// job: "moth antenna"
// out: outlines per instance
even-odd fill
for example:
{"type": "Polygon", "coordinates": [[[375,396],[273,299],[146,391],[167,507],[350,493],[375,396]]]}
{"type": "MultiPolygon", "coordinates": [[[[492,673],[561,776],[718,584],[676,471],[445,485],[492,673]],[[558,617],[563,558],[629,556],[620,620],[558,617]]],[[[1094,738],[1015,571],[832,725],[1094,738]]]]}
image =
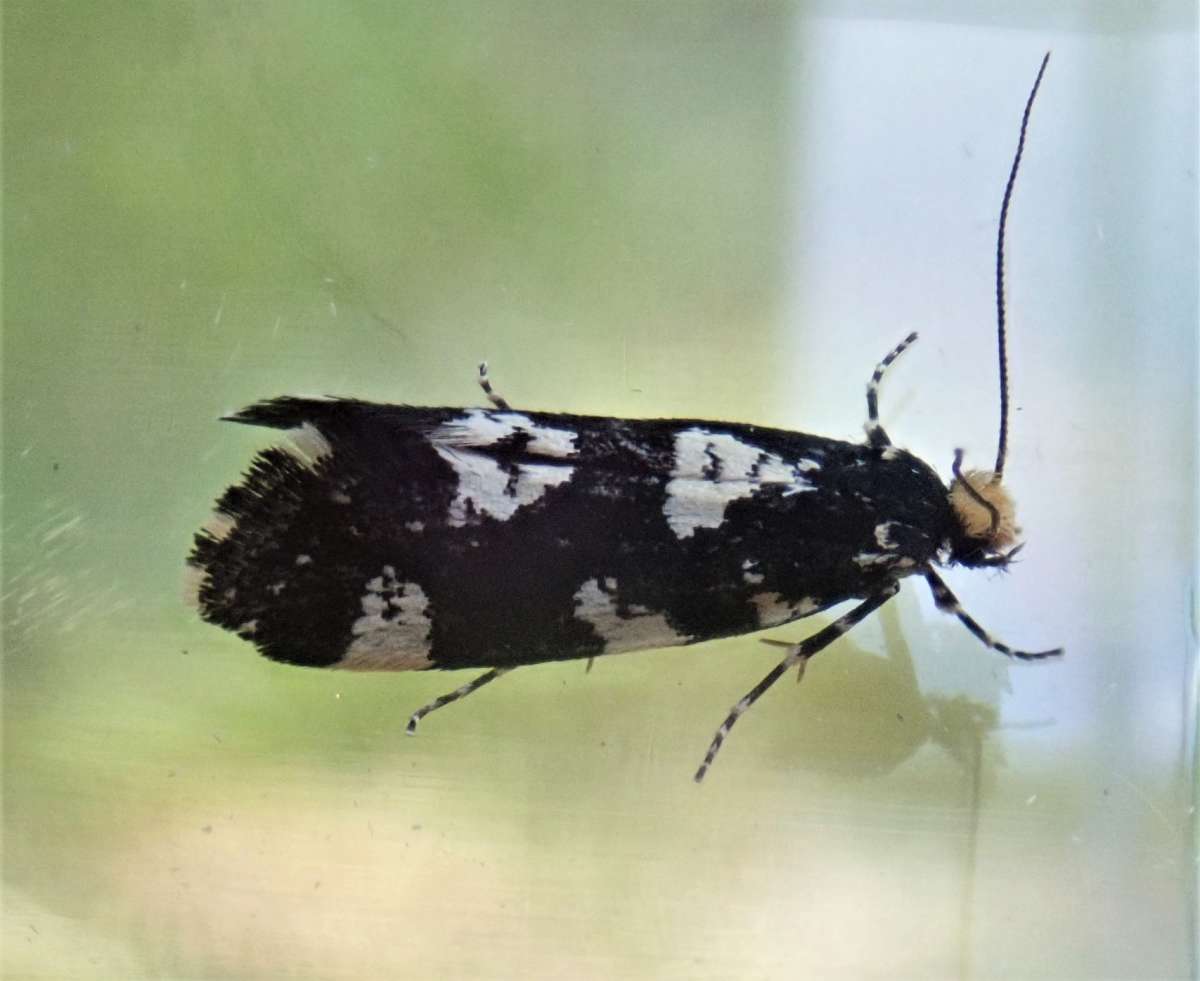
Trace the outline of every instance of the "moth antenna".
{"type": "Polygon", "coordinates": [[[996,299],[998,326],[998,346],[1000,389],[1000,423],[997,454],[992,480],[997,483],[1002,480],[1007,450],[1008,410],[1009,401],[1006,338],[1006,321],[1004,291],[1004,245],[1008,211],[1024,147],[1031,111],[1051,53],[1047,52],[1044,56],[1023,112],[1017,147],[1004,193],[1000,215],[997,242],[996,275],[996,299]]]}

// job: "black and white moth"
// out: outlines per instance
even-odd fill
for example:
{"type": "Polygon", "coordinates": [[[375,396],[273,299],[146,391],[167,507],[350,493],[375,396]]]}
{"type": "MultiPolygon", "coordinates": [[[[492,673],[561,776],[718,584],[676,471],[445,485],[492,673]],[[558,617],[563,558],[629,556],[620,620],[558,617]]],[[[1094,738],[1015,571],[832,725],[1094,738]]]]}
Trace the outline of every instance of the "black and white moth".
{"type": "Polygon", "coordinates": [[[190,587],[202,618],[252,641],[267,658],[304,666],[358,670],[488,669],[482,675],[414,712],[407,727],[520,665],[687,644],[779,626],[854,599],[857,605],[800,643],[765,641],[785,649],[784,659],[735,705],[718,729],[694,778],[701,781],[735,722],[786,670],[800,666],[895,595],[904,576],[921,575],[941,609],[954,615],[985,645],[1011,657],[1030,660],[1062,653],[1017,651],[995,640],[966,613],[935,570],[935,566],[1006,567],[1018,549],[1013,505],[1001,483],[1006,457],[1008,399],[1003,271],[1005,223],[1034,99],[1047,65],[1047,53],[1028,98],[1000,213],[996,271],[1001,421],[994,469],[964,473],[956,450],[949,488],[929,465],[892,443],[878,419],[877,392],[886,368],[917,338],[913,333],[883,359],[868,382],[866,440],[860,444],[759,426],[694,419],[628,419],[517,411],[491,389],[484,364],[478,377],[491,405],[486,408],[429,408],[332,398],[279,397],[224,418],[289,432],[292,444],[259,453],[242,482],[226,490],[188,558],[190,587]]]}

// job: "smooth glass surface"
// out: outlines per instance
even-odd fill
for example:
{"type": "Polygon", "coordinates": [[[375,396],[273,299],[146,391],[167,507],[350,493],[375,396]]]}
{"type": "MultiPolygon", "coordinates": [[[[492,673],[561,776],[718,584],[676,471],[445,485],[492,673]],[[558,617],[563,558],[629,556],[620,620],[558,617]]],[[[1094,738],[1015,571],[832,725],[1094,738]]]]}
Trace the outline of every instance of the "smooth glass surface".
{"type": "MultiPolygon", "coordinates": [[[[3,663],[4,969],[9,978],[456,978],[1189,977],[1195,972],[1195,757],[1197,350],[1197,36],[1193,4],[354,3],[10,3],[4,5],[3,663]],[[973,615],[1014,647],[1066,646],[1057,663],[1011,664],[938,612],[920,581],[811,664],[802,686],[782,680],[737,727],[704,786],[690,777],[723,714],[779,657],[756,638],[520,670],[404,737],[407,714],[466,675],[343,675],[274,665],[181,605],[182,564],[194,531],[269,434],[218,423],[219,415],[275,393],[332,393],[419,404],[477,404],[474,365],[488,357],[497,386],[519,407],[606,414],[735,418],[858,440],[873,364],[911,329],[923,336],[886,380],[881,411],[891,436],[948,475],[955,446],[986,466],[996,438],[992,237],[1023,104],[1044,50],[1053,49],[1012,210],[1008,260],[1013,408],[1009,480],[1029,545],[1009,575],[949,571],[946,577],[973,615]]],[[[830,620],[829,614],[769,633],[799,639],[830,620]]]]}

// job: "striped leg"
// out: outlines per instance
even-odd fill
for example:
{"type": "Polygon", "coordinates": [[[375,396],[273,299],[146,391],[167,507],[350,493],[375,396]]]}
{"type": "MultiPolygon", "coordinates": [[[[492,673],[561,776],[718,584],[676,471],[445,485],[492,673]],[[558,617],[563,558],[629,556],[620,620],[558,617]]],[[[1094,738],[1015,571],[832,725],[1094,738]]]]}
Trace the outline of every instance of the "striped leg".
{"type": "Polygon", "coordinates": [[[918,337],[917,332],[912,332],[885,357],[877,366],[867,386],[868,419],[865,427],[868,443],[872,446],[881,447],[891,445],[890,440],[883,428],[879,423],[878,414],[878,389],[885,371],[918,337]]]}
{"type": "Polygon", "coordinates": [[[478,373],[478,382],[480,386],[493,406],[502,411],[510,411],[510,405],[503,397],[493,390],[489,379],[488,368],[488,363],[485,361],[479,364],[478,373]]]}
{"type": "Polygon", "coordinates": [[[511,667],[498,667],[492,669],[448,694],[441,696],[414,712],[409,721],[406,729],[407,735],[415,735],[417,726],[420,720],[430,713],[462,698],[510,671],[511,667]]]}
{"type": "Polygon", "coordinates": [[[896,594],[899,584],[891,584],[886,590],[866,600],[849,612],[802,642],[795,644],[773,641],[767,643],[788,648],[788,655],[735,705],[715,733],[704,759],[694,777],[696,782],[701,782],[714,760],[730,730],[737,721],[771,685],[798,662],[802,665],[810,658],[838,638],[896,594]]]}
{"type": "Polygon", "coordinates": [[[936,604],[940,610],[955,615],[972,634],[988,647],[1010,657],[1023,660],[1033,660],[1062,655],[1062,648],[1036,652],[1029,652],[1013,649],[991,637],[972,617],[964,611],[954,595],[932,568],[925,568],[924,575],[931,589],[936,604]]]}

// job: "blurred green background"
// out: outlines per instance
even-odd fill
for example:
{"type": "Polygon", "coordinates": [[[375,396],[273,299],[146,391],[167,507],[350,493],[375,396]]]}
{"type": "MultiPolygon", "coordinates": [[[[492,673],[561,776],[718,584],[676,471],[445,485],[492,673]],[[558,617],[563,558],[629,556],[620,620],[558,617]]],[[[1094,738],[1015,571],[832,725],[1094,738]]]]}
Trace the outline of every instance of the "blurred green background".
{"type": "MultiPolygon", "coordinates": [[[[874,320],[867,345],[844,341],[857,373],[833,378],[845,401],[814,397],[829,366],[789,356],[818,323],[796,321],[798,240],[825,185],[805,185],[803,145],[820,138],[797,112],[820,49],[805,19],[831,5],[690,3],[8,2],[4,5],[3,583],[5,977],[787,978],[805,976],[1088,976],[1107,964],[1116,976],[1184,976],[1192,963],[1191,774],[1178,746],[1153,762],[1151,790],[1109,778],[1104,748],[1054,740],[1056,720],[1038,709],[1005,737],[999,711],[1010,674],[950,621],[919,622],[914,600],[858,631],[795,686],[783,685],[740,727],[702,790],[689,777],[725,710],[774,660],[752,637],[688,650],[523,670],[403,738],[409,711],[462,680],[461,676],[339,675],[268,664],[237,638],[200,623],[181,603],[182,562],[195,529],[266,437],[215,421],[223,413],[272,394],[339,394],[422,404],[475,404],[474,365],[488,357],[497,386],[515,406],[608,414],[704,416],[797,426],[797,407],[836,413],[854,439],[866,374],[904,329],[874,320]],[[988,665],[959,689],[922,686],[908,649],[919,643],[988,665]],[[1154,939],[1122,939],[1121,930],[1146,921],[1154,939]],[[1083,915],[1079,883],[1095,891],[1083,915]]],[[[938,40],[951,77],[972,73],[971,55],[938,40]]],[[[999,91],[1006,109],[1025,93],[1024,61],[999,91]]],[[[858,192],[881,215],[897,189],[883,182],[858,192]]],[[[975,224],[986,242],[999,189],[989,169],[986,208],[975,224]]],[[[1010,114],[995,122],[1001,168],[1013,137],[1010,114]]],[[[1024,684],[1061,694],[1071,686],[1044,673],[1024,684]]],[[[1080,687],[1093,709],[1113,676],[1080,687]]],[[[1104,710],[1068,732],[1104,729],[1104,710]]],[[[1053,643],[1063,624],[1031,620],[1053,643]]],[[[863,294],[877,271],[863,252],[863,294]]]]}

